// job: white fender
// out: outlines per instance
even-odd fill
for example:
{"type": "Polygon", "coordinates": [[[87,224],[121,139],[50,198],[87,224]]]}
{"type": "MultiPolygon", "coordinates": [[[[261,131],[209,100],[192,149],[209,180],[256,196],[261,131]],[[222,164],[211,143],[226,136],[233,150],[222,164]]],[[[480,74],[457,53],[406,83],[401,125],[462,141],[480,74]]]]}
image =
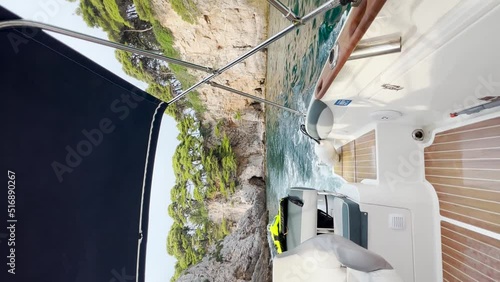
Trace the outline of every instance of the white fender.
{"type": "Polygon", "coordinates": [[[318,157],[320,161],[328,165],[332,166],[340,160],[340,156],[337,153],[332,143],[328,140],[320,140],[320,144],[315,143],[315,152],[318,157]]]}

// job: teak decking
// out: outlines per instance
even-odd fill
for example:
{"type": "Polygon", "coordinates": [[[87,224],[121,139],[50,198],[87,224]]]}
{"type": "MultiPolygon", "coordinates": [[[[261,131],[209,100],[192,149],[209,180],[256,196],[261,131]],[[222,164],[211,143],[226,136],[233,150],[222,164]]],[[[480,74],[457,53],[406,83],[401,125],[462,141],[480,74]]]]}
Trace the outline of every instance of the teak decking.
{"type": "Polygon", "coordinates": [[[352,141],[341,147],[339,153],[341,156],[341,161],[334,166],[335,173],[343,177],[347,182],[360,182],[364,179],[376,179],[377,175],[376,158],[376,150],[375,131],[370,131],[370,132],[352,141]]]}
{"type": "MultiPolygon", "coordinates": [[[[481,122],[453,129],[437,134],[432,145],[425,149],[425,164],[426,178],[434,187],[439,198],[440,212],[443,217],[458,221],[496,233],[500,233],[500,117],[481,122]]],[[[447,222],[442,221],[441,227],[442,235],[442,245],[443,275],[444,281],[500,281],[500,240],[485,235],[447,222]]]]}

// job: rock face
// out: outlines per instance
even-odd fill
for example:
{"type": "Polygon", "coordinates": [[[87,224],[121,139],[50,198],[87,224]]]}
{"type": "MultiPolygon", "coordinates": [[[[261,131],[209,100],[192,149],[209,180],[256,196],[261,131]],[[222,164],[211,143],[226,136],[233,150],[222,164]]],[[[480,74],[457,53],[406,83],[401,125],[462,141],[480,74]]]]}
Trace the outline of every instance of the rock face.
{"type": "Polygon", "coordinates": [[[243,115],[241,120],[242,125],[228,129],[231,140],[240,140],[239,144],[232,144],[238,159],[238,185],[236,193],[226,201],[220,200],[209,203],[208,207],[210,219],[218,222],[224,218],[238,223],[232,229],[232,233],[224,238],[224,240],[209,250],[209,254],[203,258],[201,262],[189,268],[178,278],[177,282],[242,282],[246,281],[265,282],[271,281],[270,252],[267,240],[267,231],[268,215],[266,204],[264,173],[265,164],[263,139],[264,137],[262,113],[251,113],[255,116],[255,120],[246,120],[243,115]]]}
{"type": "Polygon", "coordinates": [[[269,250],[267,246],[266,233],[267,214],[265,204],[265,195],[263,187],[254,186],[250,188],[255,192],[255,201],[252,206],[239,221],[236,230],[225,238],[222,242],[213,247],[208,256],[204,257],[200,263],[188,269],[177,281],[180,282],[220,282],[267,281],[271,281],[269,259],[270,259],[269,250]]]}
{"type": "MultiPolygon", "coordinates": [[[[213,0],[209,1],[193,0],[199,11],[196,24],[191,24],[184,21],[176,14],[167,0],[152,0],[155,13],[162,25],[172,30],[175,40],[174,46],[180,51],[182,59],[201,65],[218,69],[229,63],[266,39],[267,34],[267,13],[268,5],[265,0],[213,0]]],[[[230,69],[213,80],[213,81],[259,97],[265,97],[265,89],[266,55],[263,51],[258,53],[230,69]]],[[[206,120],[215,120],[230,116],[251,106],[252,101],[224,90],[220,90],[204,84],[197,91],[207,107],[206,120]]],[[[209,74],[199,71],[190,70],[190,73],[200,80],[209,74]]],[[[183,85],[184,90],[189,86],[183,85]]]]}
{"type": "MultiPolygon", "coordinates": [[[[227,201],[220,200],[209,203],[208,208],[210,218],[216,222],[224,218],[238,223],[232,228],[233,232],[217,245],[212,247],[208,255],[198,264],[186,270],[178,281],[222,282],[271,281],[270,272],[270,254],[266,237],[267,215],[265,191],[265,150],[264,143],[265,133],[263,105],[229,92],[204,85],[197,90],[207,109],[202,122],[213,127],[220,120],[224,120],[224,131],[229,137],[238,160],[238,183],[237,192],[227,201]]],[[[265,40],[267,31],[267,13],[268,5],[265,0],[194,0],[199,12],[197,23],[191,24],[184,21],[172,10],[171,5],[167,0],[152,0],[155,13],[161,24],[170,29],[175,37],[175,47],[179,50],[183,60],[214,68],[220,68],[265,40]]],[[[215,78],[216,82],[259,97],[265,97],[266,53],[260,52],[215,78]]],[[[207,73],[189,70],[198,80],[207,77],[207,73]]],[[[190,85],[182,85],[185,90],[190,85]]]]}

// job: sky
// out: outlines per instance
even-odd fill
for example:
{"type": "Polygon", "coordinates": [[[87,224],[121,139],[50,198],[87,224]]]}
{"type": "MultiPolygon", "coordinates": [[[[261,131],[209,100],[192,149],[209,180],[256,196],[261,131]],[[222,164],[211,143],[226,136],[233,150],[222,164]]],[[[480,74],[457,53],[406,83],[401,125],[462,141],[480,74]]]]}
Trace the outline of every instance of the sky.
{"type": "MultiPolygon", "coordinates": [[[[173,154],[179,142],[176,138],[179,133],[174,119],[164,114],[161,125],[153,174],[148,232],[148,242],[146,258],[146,282],[164,282],[169,281],[174,272],[175,259],[166,253],[166,237],[173,222],[168,213],[168,206],[170,202],[170,188],[174,186],[175,180],[171,163],[173,154]]],[[[106,33],[99,29],[94,29],[87,26],[83,19],[75,14],[79,1],[72,3],[65,0],[0,0],[1,5],[25,19],[33,20],[58,26],[89,35],[107,39],[106,33]]],[[[148,85],[129,76],[123,72],[121,64],[115,58],[114,49],[57,34],[51,34],[74,49],[136,86],[144,90],[148,85]]]]}

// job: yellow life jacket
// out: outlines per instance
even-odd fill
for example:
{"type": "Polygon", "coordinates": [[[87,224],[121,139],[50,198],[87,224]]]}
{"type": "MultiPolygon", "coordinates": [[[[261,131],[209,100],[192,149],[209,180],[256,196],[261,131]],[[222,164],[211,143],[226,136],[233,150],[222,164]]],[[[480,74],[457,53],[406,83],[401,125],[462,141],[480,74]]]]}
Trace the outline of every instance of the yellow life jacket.
{"type": "Polygon", "coordinates": [[[280,212],[279,214],[275,216],[274,221],[270,227],[269,230],[271,233],[273,240],[275,246],[278,254],[282,253],[283,252],[280,240],[279,239],[280,232],[279,228],[280,224],[280,212]]]}

